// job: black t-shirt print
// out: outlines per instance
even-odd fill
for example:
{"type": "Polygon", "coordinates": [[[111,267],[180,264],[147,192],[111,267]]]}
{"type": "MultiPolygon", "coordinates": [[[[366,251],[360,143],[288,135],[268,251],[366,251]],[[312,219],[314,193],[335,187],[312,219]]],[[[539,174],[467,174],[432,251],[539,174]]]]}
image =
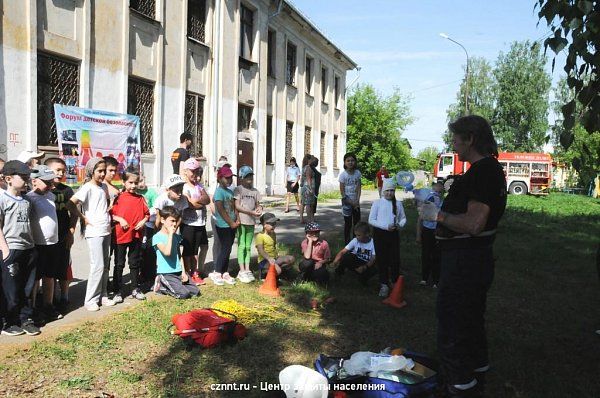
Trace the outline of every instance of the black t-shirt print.
{"type": "MultiPolygon", "coordinates": [[[[485,204],[491,209],[485,226],[484,231],[495,230],[505,210],[507,197],[506,188],[506,182],[503,170],[497,159],[490,157],[486,157],[474,163],[464,175],[456,177],[446,197],[443,201],[442,210],[451,214],[462,214],[467,212],[468,203],[471,199],[485,204]]],[[[450,237],[458,234],[439,224],[435,235],[441,236],[450,237]]]]}
{"type": "Polygon", "coordinates": [[[190,155],[188,150],[184,148],[178,148],[172,153],[171,158],[173,169],[173,173],[175,174],[179,174],[180,172],[180,162],[184,162],[190,158],[190,155]]]}

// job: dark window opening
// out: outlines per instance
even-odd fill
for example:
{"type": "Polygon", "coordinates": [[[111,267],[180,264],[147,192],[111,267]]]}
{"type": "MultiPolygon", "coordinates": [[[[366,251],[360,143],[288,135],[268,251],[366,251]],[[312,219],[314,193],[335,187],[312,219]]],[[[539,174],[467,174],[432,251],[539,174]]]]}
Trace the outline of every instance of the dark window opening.
{"type": "Polygon", "coordinates": [[[334,103],[336,107],[338,106],[339,98],[339,90],[340,78],[337,76],[335,76],[334,81],[334,103]]]}
{"type": "Polygon", "coordinates": [[[38,145],[45,146],[54,146],[58,144],[56,125],[54,114],[54,104],[58,104],[74,106],[78,106],[79,80],[79,65],[73,62],[61,59],[38,52],[37,75],[37,139],[38,145]]]}
{"type": "Polygon", "coordinates": [[[190,133],[194,136],[191,150],[191,154],[198,157],[202,156],[203,150],[203,122],[204,98],[198,95],[191,93],[187,93],[185,100],[184,131],[190,133]]]}
{"type": "Polygon", "coordinates": [[[328,79],[327,72],[328,74],[327,68],[323,67],[321,69],[321,93],[322,101],[326,103],[327,101],[327,91],[328,79]]]}
{"type": "Polygon", "coordinates": [[[296,46],[288,42],[287,47],[287,53],[286,76],[286,82],[288,85],[295,86],[295,78],[297,65],[296,58],[296,46]]]}
{"type": "Polygon", "coordinates": [[[241,4],[240,9],[240,57],[250,60],[252,59],[252,53],[254,36],[253,25],[254,12],[245,6],[241,4]]]}
{"type": "Polygon", "coordinates": [[[268,67],[267,72],[269,77],[276,78],[276,32],[272,30],[268,30],[268,41],[267,45],[268,61],[268,67]]]}
{"type": "Polygon", "coordinates": [[[313,59],[309,57],[306,57],[305,75],[306,85],[306,93],[311,94],[312,89],[313,67],[313,59]]]}
{"type": "Polygon", "coordinates": [[[206,9],[206,0],[188,0],[188,31],[187,33],[188,37],[192,38],[201,42],[205,42],[206,9]]]}
{"type": "Polygon", "coordinates": [[[311,128],[309,127],[305,127],[304,144],[304,154],[310,154],[311,152],[311,128]]]}
{"type": "Polygon", "coordinates": [[[333,138],[333,166],[334,168],[338,168],[338,136],[336,133],[333,138]]]}
{"type": "Polygon", "coordinates": [[[292,156],[292,152],[293,130],[293,122],[288,121],[286,124],[285,146],[285,165],[289,164],[289,162],[292,156]]]}
{"type": "Polygon", "coordinates": [[[127,110],[128,114],[136,115],[140,117],[140,126],[142,153],[153,153],[153,118],[154,96],[154,84],[130,78],[128,82],[128,105],[127,110]]]}
{"type": "Polygon", "coordinates": [[[129,4],[130,8],[135,10],[148,17],[155,20],[156,10],[156,0],[130,0],[129,4]]]}
{"type": "Polygon", "coordinates": [[[238,105],[238,131],[245,132],[249,131],[250,127],[253,108],[246,106],[242,105],[238,105]]]}

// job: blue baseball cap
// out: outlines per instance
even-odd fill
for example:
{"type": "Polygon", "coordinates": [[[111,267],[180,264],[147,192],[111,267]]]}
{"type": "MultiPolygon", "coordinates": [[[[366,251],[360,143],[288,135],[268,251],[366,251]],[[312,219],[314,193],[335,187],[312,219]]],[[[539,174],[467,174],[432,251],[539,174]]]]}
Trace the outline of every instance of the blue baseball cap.
{"type": "Polygon", "coordinates": [[[245,178],[250,175],[254,175],[253,169],[249,166],[245,165],[239,169],[238,176],[241,178],[245,178]]]}

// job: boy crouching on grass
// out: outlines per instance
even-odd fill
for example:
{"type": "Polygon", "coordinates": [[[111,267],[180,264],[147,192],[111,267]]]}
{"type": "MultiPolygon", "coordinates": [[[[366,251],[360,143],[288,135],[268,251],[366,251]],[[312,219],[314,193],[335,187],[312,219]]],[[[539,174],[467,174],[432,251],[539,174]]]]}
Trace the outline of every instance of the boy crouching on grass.
{"type": "Polygon", "coordinates": [[[337,265],[336,274],[342,276],[346,268],[353,271],[358,275],[360,283],[366,285],[369,279],[379,271],[375,266],[375,249],[374,242],[370,235],[370,228],[368,224],[364,222],[358,222],[354,228],[354,233],[355,237],[337,254],[333,262],[334,265],[337,265]]]}
{"type": "Polygon", "coordinates": [[[177,227],[182,215],[174,206],[166,206],[159,210],[161,229],[152,237],[152,244],[156,251],[157,263],[157,275],[154,288],[155,292],[168,295],[178,299],[185,299],[199,295],[200,291],[196,285],[192,284],[183,283],[184,279],[187,283],[188,277],[182,267],[179,259],[180,255],[179,247],[182,241],[182,236],[176,233],[177,227]]]}
{"type": "Polygon", "coordinates": [[[290,255],[278,256],[277,249],[277,243],[275,230],[276,224],[280,219],[276,217],[273,213],[265,213],[260,217],[260,221],[263,227],[263,231],[256,236],[255,243],[258,253],[258,266],[261,279],[265,275],[269,268],[270,264],[274,264],[278,275],[280,275],[283,269],[287,269],[296,262],[294,257],[290,255]]]}

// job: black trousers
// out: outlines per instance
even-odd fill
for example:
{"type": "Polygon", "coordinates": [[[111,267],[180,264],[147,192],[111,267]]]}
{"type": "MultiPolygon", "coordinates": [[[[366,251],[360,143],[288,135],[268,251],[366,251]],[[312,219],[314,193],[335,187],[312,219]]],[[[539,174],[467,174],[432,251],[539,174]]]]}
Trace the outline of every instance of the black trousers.
{"type": "Polygon", "coordinates": [[[304,274],[302,276],[304,281],[312,281],[320,285],[326,285],[329,280],[329,274],[325,265],[323,265],[318,269],[315,270],[315,260],[311,259],[307,259],[303,258],[300,262],[299,267],[300,271],[304,274]]]}
{"type": "Polygon", "coordinates": [[[6,326],[18,325],[22,322],[33,318],[33,299],[32,294],[36,278],[36,253],[34,248],[25,250],[17,250],[11,249],[8,257],[1,263],[2,281],[2,288],[4,295],[6,326]]]}
{"type": "Polygon", "coordinates": [[[126,253],[130,270],[130,274],[132,289],[137,289],[139,286],[139,277],[141,262],[141,255],[142,239],[133,239],[130,243],[122,244],[116,244],[115,251],[115,264],[113,274],[113,292],[118,293],[125,294],[122,278],[125,265],[125,261],[126,253]]]}
{"type": "Polygon", "coordinates": [[[145,229],[145,233],[144,237],[142,241],[142,263],[140,273],[140,278],[145,282],[154,282],[156,275],[157,268],[156,253],[152,245],[152,239],[155,233],[154,228],[150,228],[146,226],[145,229]]]}
{"type": "Polygon", "coordinates": [[[431,276],[432,284],[436,285],[439,283],[440,273],[440,255],[439,248],[435,236],[435,230],[423,227],[421,231],[421,250],[422,272],[422,280],[428,281],[431,276]]]}
{"type": "Polygon", "coordinates": [[[221,245],[221,250],[218,254],[215,264],[215,271],[222,274],[223,273],[228,272],[228,265],[232,248],[234,242],[236,230],[228,227],[226,228],[216,227],[216,232],[219,238],[221,245]]]}
{"type": "Polygon", "coordinates": [[[380,284],[394,284],[398,278],[400,270],[400,248],[399,231],[389,231],[377,228],[373,228],[373,235],[376,257],[376,261],[379,271],[379,278],[380,284]]]}
{"type": "Polygon", "coordinates": [[[366,285],[369,279],[378,272],[375,266],[369,267],[361,273],[357,272],[356,268],[367,264],[367,262],[359,258],[351,252],[346,252],[342,257],[338,267],[335,272],[342,275],[346,269],[353,271],[357,274],[361,283],[366,285]]]}
{"type": "Polygon", "coordinates": [[[485,314],[487,293],[494,277],[494,265],[492,245],[486,247],[448,250],[442,247],[441,254],[441,276],[438,290],[436,314],[438,323],[437,339],[442,371],[446,382],[450,384],[465,384],[471,382],[475,377],[473,370],[480,367],[488,365],[488,354],[484,315],[485,314]]]}
{"type": "Polygon", "coordinates": [[[347,244],[352,240],[354,236],[353,231],[354,226],[361,220],[361,216],[360,207],[356,208],[353,208],[349,216],[344,216],[344,243],[347,244]]]}

